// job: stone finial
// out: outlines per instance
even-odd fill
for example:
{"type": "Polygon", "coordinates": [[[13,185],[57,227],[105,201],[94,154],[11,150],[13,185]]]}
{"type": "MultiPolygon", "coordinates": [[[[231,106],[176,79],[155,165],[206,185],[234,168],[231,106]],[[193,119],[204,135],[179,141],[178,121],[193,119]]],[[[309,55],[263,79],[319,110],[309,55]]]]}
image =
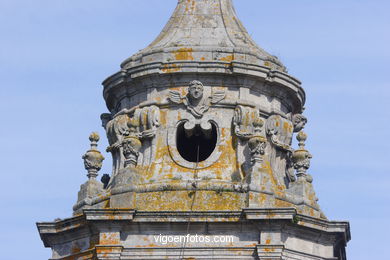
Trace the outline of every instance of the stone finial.
{"type": "Polygon", "coordinates": [[[89,179],[94,179],[98,176],[98,171],[101,169],[103,160],[105,159],[98,149],[97,148],[97,144],[100,138],[98,133],[94,132],[89,136],[90,144],[91,148],[82,156],[83,161],[84,159],[84,164],[85,168],[88,172],[87,176],[88,176],[89,179]]]}
{"type": "Polygon", "coordinates": [[[292,156],[293,164],[294,168],[297,170],[297,174],[298,178],[303,177],[309,177],[307,178],[308,182],[310,179],[312,180],[308,174],[306,173],[310,166],[310,160],[312,156],[305,148],[305,142],[307,139],[307,135],[303,132],[302,131],[298,133],[297,138],[297,139],[299,143],[299,149],[298,149],[294,151],[292,156]]]}

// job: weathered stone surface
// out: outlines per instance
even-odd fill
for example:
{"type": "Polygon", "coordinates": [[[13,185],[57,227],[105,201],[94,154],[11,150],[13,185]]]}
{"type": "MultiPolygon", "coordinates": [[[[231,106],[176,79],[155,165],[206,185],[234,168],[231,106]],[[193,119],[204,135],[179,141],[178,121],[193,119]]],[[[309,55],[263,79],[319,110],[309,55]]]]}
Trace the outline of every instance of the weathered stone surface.
{"type": "Polygon", "coordinates": [[[350,237],[348,222],[331,222],[297,214],[294,208],[272,209],[246,209],[239,211],[166,212],[123,210],[116,209],[98,210],[89,209],[84,211],[82,215],[73,218],[50,223],[38,223],[38,228],[45,245],[53,248],[53,259],[79,259],[231,259],[308,259],[313,260],[344,259],[342,250],[350,237]],[[160,243],[154,239],[161,234],[174,236],[203,235],[212,238],[216,236],[227,235],[232,236],[232,242],[224,242],[214,243],[210,242],[182,244],[178,242],[160,243]],[[188,221],[192,223],[188,229],[188,221]]]}
{"type": "Polygon", "coordinates": [[[104,81],[104,96],[109,112],[101,115],[102,123],[106,131],[113,162],[111,177],[106,176],[104,185],[95,180],[104,158],[96,148],[98,137],[91,134],[91,149],[83,156],[89,179],[81,188],[72,219],[49,223],[37,223],[44,245],[53,248],[53,259],[300,259],[345,259],[345,246],[350,238],[348,222],[329,222],[318,205],[309,171],[311,155],[305,147],[306,135],[302,131],[308,119],[302,114],[306,96],[298,80],[287,74],[285,67],[273,56],[264,51],[254,43],[235,14],[231,0],[179,0],[177,8],[165,28],[154,42],[122,63],[121,70],[104,81]],[[233,242],[216,244],[204,243],[189,243],[184,245],[176,242],[164,245],[153,243],[153,235],[187,235],[187,233],[208,236],[227,234],[235,238],[233,242]],[[297,132],[299,149],[292,148],[292,139],[297,132]]]}

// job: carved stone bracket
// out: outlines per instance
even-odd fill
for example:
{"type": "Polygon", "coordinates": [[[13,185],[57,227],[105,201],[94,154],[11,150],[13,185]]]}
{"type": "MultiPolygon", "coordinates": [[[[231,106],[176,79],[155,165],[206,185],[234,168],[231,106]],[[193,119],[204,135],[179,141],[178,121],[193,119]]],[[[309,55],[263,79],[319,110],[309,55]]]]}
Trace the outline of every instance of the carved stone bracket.
{"type": "Polygon", "coordinates": [[[136,166],[143,140],[147,139],[151,139],[155,137],[157,129],[160,125],[160,109],[156,106],[152,105],[146,107],[134,109],[131,114],[121,114],[113,118],[108,114],[103,114],[101,117],[102,121],[107,133],[109,144],[107,151],[112,153],[114,165],[113,168],[114,175],[124,165],[125,167],[131,164],[132,165],[136,166]]]}
{"type": "Polygon", "coordinates": [[[266,138],[262,136],[255,136],[249,139],[248,145],[250,149],[251,153],[251,162],[255,164],[258,163],[262,163],[263,161],[263,155],[265,154],[266,142],[266,138]]]}
{"type": "Polygon", "coordinates": [[[123,155],[125,156],[125,160],[124,165],[126,167],[130,165],[135,166],[137,166],[138,159],[139,155],[139,151],[142,145],[142,144],[138,137],[134,135],[130,135],[126,137],[122,143],[123,149],[123,155]]]}
{"type": "Polygon", "coordinates": [[[108,153],[119,149],[120,148],[125,137],[130,135],[130,128],[133,127],[133,135],[135,135],[142,140],[143,139],[149,139],[154,137],[157,129],[160,125],[160,109],[156,106],[150,106],[141,108],[135,110],[132,115],[127,114],[123,114],[119,115],[112,119],[109,114],[104,114],[101,116],[103,125],[106,129],[108,140],[110,145],[107,149],[108,153]]]}
{"type": "Polygon", "coordinates": [[[138,134],[140,139],[150,139],[155,137],[156,131],[157,129],[160,125],[160,111],[158,107],[156,106],[148,106],[150,107],[145,107],[141,109],[137,109],[134,114],[134,119],[139,121],[138,134]]]}
{"type": "Polygon", "coordinates": [[[263,130],[264,122],[261,118],[258,110],[256,109],[239,105],[236,107],[234,116],[233,120],[234,130],[235,135],[242,140],[248,140],[248,146],[251,152],[251,162],[255,164],[256,163],[263,163],[263,156],[265,153],[265,149],[267,144],[266,139],[262,134],[263,130]]]}
{"type": "Polygon", "coordinates": [[[244,106],[238,105],[235,110],[233,121],[234,131],[235,135],[239,138],[243,140],[248,140],[256,135],[260,135],[262,131],[263,125],[264,127],[264,122],[261,118],[258,110],[253,108],[244,106]]]}

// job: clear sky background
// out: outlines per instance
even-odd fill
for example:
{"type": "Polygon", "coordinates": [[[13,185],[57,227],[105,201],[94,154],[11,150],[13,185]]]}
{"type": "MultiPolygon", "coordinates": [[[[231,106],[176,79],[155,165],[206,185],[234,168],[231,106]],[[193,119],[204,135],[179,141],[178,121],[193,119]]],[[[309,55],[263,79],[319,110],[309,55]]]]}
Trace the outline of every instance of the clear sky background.
{"type": "MultiPolygon", "coordinates": [[[[102,95],[101,81],[119,70],[120,62],[148,44],[156,37],[166,23],[176,4],[175,0],[0,0],[0,108],[2,120],[0,126],[0,165],[2,198],[0,220],[1,259],[8,260],[33,259],[49,259],[51,250],[44,248],[35,225],[36,221],[53,221],[56,217],[65,218],[71,216],[79,187],[87,179],[81,156],[89,147],[88,137],[91,131],[98,131],[101,135],[100,147],[103,152],[108,144],[99,117],[101,113],[107,112],[102,95]]],[[[314,177],[314,183],[321,207],[331,220],[350,220],[352,239],[347,248],[348,258],[354,260],[382,259],[389,242],[390,190],[389,153],[390,115],[390,86],[389,82],[390,66],[390,0],[234,0],[237,14],[255,41],[267,51],[279,57],[293,75],[302,81],[307,94],[306,115],[309,120],[306,130],[309,136],[307,147],[314,156],[310,172],[314,177]]],[[[110,173],[111,163],[110,154],[104,153],[106,159],[101,173],[110,173]]]]}

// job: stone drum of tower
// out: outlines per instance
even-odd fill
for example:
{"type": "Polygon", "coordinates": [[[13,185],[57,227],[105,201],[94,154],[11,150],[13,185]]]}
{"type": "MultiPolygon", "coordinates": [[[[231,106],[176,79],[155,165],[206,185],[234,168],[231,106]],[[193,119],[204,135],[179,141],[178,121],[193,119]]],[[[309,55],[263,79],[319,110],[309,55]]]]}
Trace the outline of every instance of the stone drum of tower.
{"type": "Polygon", "coordinates": [[[114,162],[112,176],[108,186],[111,207],[171,210],[189,210],[193,201],[188,194],[196,188],[198,199],[192,206],[192,210],[239,210],[249,205],[286,207],[298,204],[301,210],[314,216],[320,216],[320,211],[315,199],[305,201],[302,194],[295,194],[289,191],[295,179],[291,157],[293,150],[290,146],[294,131],[300,131],[306,120],[301,114],[305,97],[299,81],[287,74],[284,66],[273,56],[264,51],[254,43],[237,17],[230,0],[205,0],[189,1],[180,1],[168,23],[154,42],[122,63],[122,70],[104,81],[104,96],[110,113],[102,115],[103,124],[106,129],[114,162]],[[137,145],[133,146],[125,140],[136,140],[137,145]],[[259,142],[259,147],[252,145],[255,140],[259,142]],[[133,163],[127,163],[131,156],[133,163]]]}

